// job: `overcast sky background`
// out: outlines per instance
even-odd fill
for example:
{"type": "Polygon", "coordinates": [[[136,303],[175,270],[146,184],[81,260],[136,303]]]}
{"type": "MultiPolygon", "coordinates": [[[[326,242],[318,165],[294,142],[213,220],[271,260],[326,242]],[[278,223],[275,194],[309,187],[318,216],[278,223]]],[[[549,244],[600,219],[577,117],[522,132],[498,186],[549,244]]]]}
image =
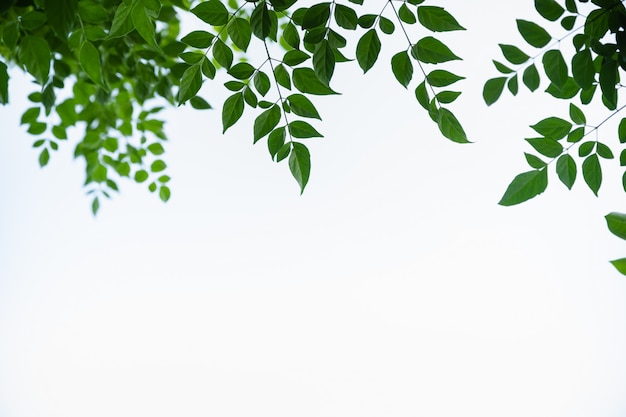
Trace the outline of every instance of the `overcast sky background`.
{"type": "MultiPolygon", "coordinates": [[[[0,371],[0,415],[4,417],[271,416],[530,416],[622,416],[626,408],[626,281],[607,261],[626,255],[626,244],[608,233],[602,216],[611,211],[626,211],[619,167],[607,168],[599,200],[580,179],[569,193],[551,170],[548,192],[522,205],[505,209],[496,204],[512,177],[526,169],[524,138],[533,135],[528,126],[549,115],[567,116],[567,103],[525,91],[487,108],[480,97],[483,82],[496,74],[489,60],[499,57],[497,42],[523,44],[515,31],[515,17],[539,21],[530,2],[483,1],[448,6],[469,31],[440,35],[465,60],[445,67],[472,78],[458,85],[465,91],[455,109],[474,144],[460,145],[444,140],[414,98],[393,79],[388,58],[405,46],[399,36],[384,38],[380,64],[362,78],[356,65],[339,66],[333,83],[344,95],[316,100],[324,121],[316,125],[326,138],[307,141],[312,153],[312,179],[302,197],[285,163],[272,164],[264,140],[252,147],[252,113],[222,137],[219,111],[197,112],[182,109],[169,112],[167,158],[173,194],[167,205],[141,187],[122,182],[122,193],[104,204],[94,219],[82,187],[83,165],[72,159],[73,144],[66,144],[41,171],[30,137],[18,124],[30,86],[22,82],[11,85],[12,105],[0,109],[0,371]]],[[[219,86],[206,83],[203,94],[218,108],[224,96],[219,86]]],[[[615,125],[609,124],[599,132],[607,143],[617,144],[615,125]]],[[[588,111],[588,122],[599,123],[607,114],[588,111]]]]}

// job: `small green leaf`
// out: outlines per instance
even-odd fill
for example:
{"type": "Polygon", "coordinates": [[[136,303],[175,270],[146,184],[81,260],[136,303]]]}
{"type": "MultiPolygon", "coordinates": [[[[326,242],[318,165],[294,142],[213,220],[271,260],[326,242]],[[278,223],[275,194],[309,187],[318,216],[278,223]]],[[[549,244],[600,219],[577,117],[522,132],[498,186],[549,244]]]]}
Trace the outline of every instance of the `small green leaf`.
{"type": "Polygon", "coordinates": [[[584,180],[595,195],[598,196],[598,192],[600,188],[602,181],[602,172],[599,160],[597,154],[592,154],[585,159],[582,165],[582,171],[584,180]]]}
{"type": "Polygon", "coordinates": [[[19,60],[26,68],[29,73],[37,80],[40,85],[44,85],[47,81],[50,68],[51,52],[49,45],[44,38],[28,35],[22,39],[18,54],[19,60]]]}
{"type": "Polygon", "coordinates": [[[327,40],[323,40],[316,45],[313,55],[313,68],[319,80],[323,82],[325,85],[329,85],[331,79],[335,68],[335,58],[334,51],[327,40]]]}
{"type": "Polygon", "coordinates": [[[21,125],[26,124],[28,124],[36,121],[39,116],[41,112],[41,108],[39,107],[32,107],[28,109],[22,114],[22,115],[20,123],[21,125]]]}
{"type": "Polygon", "coordinates": [[[165,151],[163,147],[160,143],[156,142],[147,147],[148,151],[154,155],[162,155],[165,151]]]}
{"type": "Polygon", "coordinates": [[[50,156],[49,152],[47,148],[44,148],[40,154],[39,157],[39,163],[40,167],[43,167],[47,165],[49,161],[50,157],[50,156]]]}
{"type": "Polygon", "coordinates": [[[562,6],[554,0],[535,0],[535,7],[538,13],[543,17],[548,20],[555,21],[565,12],[562,6]]]}
{"type": "Polygon", "coordinates": [[[609,262],[623,275],[626,275],[626,258],[623,258],[615,260],[609,262]]]}
{"type": "Polygon", "coordinates": [[[509,90],[514,96],[517,95],[518,91],[518,78],[516,73],[515,75],[510,78],[507,83],[507,86],[509,90]]]}
{"type": "Polygon", "coordinates": [[[244,102],[243,93],[236,93],[225,100],[223,107],[222,114],[223,134],[230,127],[238,121],[242,115],[244,110],[244,102]]]}
{"type": "Polygon", "coordinates": [[[191,10],[191,12],[206,23],[215,26],[224,26],[228,21],[229,17],[229,13],[221,0],[208,0],[199,4],[191,10]]]}
{"type": "Polygon", "coordinates": [[[523,64],[531,58],[529,56],[517,47],[512,45],[502,44],[498,44],[504,56],[510,63],[515,64],[523,64]]]}
{"type": "Polygon", "coordinates": [[[286,52],[283,58],[283,63],[291,67],[297,66],[298,65],[310,58],[310,56],[305,52],[297,50],[292,50],[286,52]]]}
{"type": "Polygon", "coordinates": [[[540,170],[534,170],[517,175],[509,185],[502,198],[498,204],[505,206],[512,206],[526,201],[544,192],[547,187],[548,180],[547,171],[545,168],[540,170]]]}
{"type": "Polygon", "coordinates": [[[416,23],[417,20],[415,15],[406,5],[406,3],[402,3],[402,4],[398,10],[398,15],[401,21],[405,23],[412,24],[416,23]]]}
{"type": "Polygon", "coordinates": [[[524,70],[523,77],[523,82],[530,91],[533,92],[539,87],[540,83],[540,77],[536,67],[533,63],[524,70]]]}
{"type": "Polygon", "coordinates": [[[596,147],[596,152],[601,158],[608,159],[614,159],[614,155],[612,151],[606,144],[599,142],[597,142],[596,147]]]}
{"type": "Polygon", "coordinates": [[[190,46],[197,48],[205,48],[209,47],[212,43],[215,36],[208,32],[201,30],[197,30],[191,32],[182,38],[181,41],[190,46]]]}
{"type": "Polygon", "coordinates": [[[271,132],[268,138],[268,149],[273,160],[279,151],[285,144],[285,138],[286,136],[285,127],[280,127],[271,132]]]}
{"type": "Polygon", "coordinates": [[[159,191],[159,195],[160,199],[164,202],[166,202],[170,199],[171,193],[170,188],[164,185],[160,187],[159,191]]]}
{"type": "Polygon", "coordinates": [[[96,196],[92,202],[91,208],[92,212],[93,215],[96,216],[99,210],[100,206],[99,200],[96,196]]]}
{"type": "Polygon", "coordinates": [[[231,67],[227,72],[236,79],[243,80],[247,79],[254,74],[255,70],[257,70],[253,66],[246,62],[240,62],[231,67]]]}
{"type": "Polygon", "coordinates": [[[151,164],[150,168],[151,172],[156,173],[161,172],[166,169],[166,164],[164,161],[160,160],[156,160],[151,164]]]}
{"type": "Polygon", "coordinates": [[[147,180],[149,176],[148,172],[142,169],[143,170],[138,170],[135,174],[134,178],[137,183],[141,183],[147,180]]]}
{"type": "Polygon", "coordinates": [[[223,67],[227,68],[227,69],[231,67],[233,59],[233,53],[231,49],[220,39],[216,39],[213,48],[213,56],[218,63],[223,67]]]}
{"type": "Polygon", "coordinates": [[[438,93],[437,93],[435,97],[439,103],[446,104],[454,102],[461,94],[461,92],[455,91],[442,91],[438,93]]]}
{"type": "Polygon", "coordinates": [[[395,30],[395,26],[393,22],[389,19],[381,15],[380,17],[379,15],[379,27],[382,32],[386,34],[392,34],[395,30]]]}
{"type": "Polygon", "coordinates": [[[515,71],[503,64],[498,61],[493,60],[491,61],[495,64],[494,65],[498,71],[504,74],[509,74],[515,71]]]}
{"type": "Polygon", "coordinates": [[[227,28],[227,32],[229,36],[235,45],[240,49],[245,52],[247,49],[251,40],[252,32],[251,26],[248,20],[238,17],[233,19],[232,19],[230,23],[227,28]]]}
{"type": "Polygon", "coordinates": [[[8,85],[9,77],[7,69],[7,65],[4,62],[0,61],[0,104],[7,104],[9,101],[8,85]]]}
{"type": "Polygon", "coordinates": [[[626,143],[626,118],[622,118],[619,124],[618,131],[618,136],[620,143],[626,143]]]}
{"type": "Polygon", "coordinates": [[[581,144],[578,151],[580,157],[585,157],[591,154],[591,153],[594,149],[596,145],[596,141],[588,141],[581,144]]]}
{"type": "Polygon", "coordinates": [[[303,138],[324,137],[319,132],[308,123],[304,121],[296,120],[288,124],[289,133],[290,133],[292,137],[299,138],[303,138]]]}
{"type": "Polygon", "coordinates": [[[457,119],[452,112],[445,108],[441,107],[439,110],[439,118],[438,125],[441,132],[445,137],[457,143],[470,143],[467,138],[466,134],[462,127],[460,123],[457,119]]]}
{"type": "Polygon", "coordinates": [[[527,162],[532,168],[536,169],[540,169],[546,166],[547,164],[542,160],[538,157],[532,154],[526,153],[524,153],[527,162]]]}
{"type": "Polygon", "coordinates": [[[618,65],[615,60],[603,58],[603,60],[599,76],[599,82],[603,96],[606,100],[604,105],[611,110],[616,110],[618,98],[618,93],[616,85],[618,81],[619,74],[618,73],[618,65]]]}
{"type": "Polygon", "coordinates": [[[275,79],[277,83],[287,89],[291,89],[291,80],[288,72],[282,64],[280,64],[275,67],[274,72],[275,79]]]}
{"type": "Polygon", "coordinates": [[[525,140],[538,152],[544,156],[554,158],[560,155],[563,151],[563,147],[560,143],[553,139],[549,138],[530,138],[525,140]]]}
{"type": "Polygon", "coordinates": [[[337,24],[341,27],[348,30],[355,30],[357,26],[358,22],[358,17],[355,11],[351,8],[347,6],[339,4],[335,4],[334,16],[337,24]]]}
{"type": "Polygon", "coordinates": [[[560,156],[556,164],[556,168],[558,176],[561,181],[567,188],[571,190],[576,178],[577,172],[577,168],[574,159],[567,153],[560,156]]]}
{"type": "Polygon", "coordinates": [[[438,69],[432,71],[427,75],[427,79],[429,84],[435,87],[445,87],[465,78],[457,75],[445,70],[438,69]]]}
{"type": "Polygon", "coordinates": [[[571,120],[578,125],[585,125],[586,123],[586,118],[584,114],[581,109],[571,102],[570,105],[569,112],[571,120]]]}
{"type": "Polygon", "coordinates": [[[300,186],[301,194],[302,194],[308,182],[311,168],[310,157],[310,153],[305,145],[297,142],[293,142],[291,152],[289,156],[289,166],[292,174],[300,186]]]}
{"type": "Polygon", "coordinates": [[[254,85],[258,92],[263,96],[265,96],[269,90],[271,85],[269,77],[263,72],[257,72],[253,80],[254,85]]]}

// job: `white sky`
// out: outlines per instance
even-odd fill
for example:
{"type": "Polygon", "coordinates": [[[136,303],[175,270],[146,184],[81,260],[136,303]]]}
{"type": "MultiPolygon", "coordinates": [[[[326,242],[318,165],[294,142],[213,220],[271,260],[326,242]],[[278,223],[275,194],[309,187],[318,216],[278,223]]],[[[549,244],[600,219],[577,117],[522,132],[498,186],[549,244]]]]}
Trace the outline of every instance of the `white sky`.
{"type": "MultiPolygon", "coordinates": [[[[0,415],[4,417],[269,416],[550,416],[622,416],[625,409],[626,367],[626,280],[606,261],[626,255],[626,245],[607,231],[602,216],[625,207],[619,168],[607,169],[600,199],[594,198],[581,180],[568,193],[551,171],[548,192],[533,201],[507,209],[496,204],[512,177],[525,170],[523,138],[533,135],[528,126],[549,115],[567,116],[567,103],[525,92],[486,109],[480,97],[483,82],[496,74],[489,61],[498,56],[497,42],[522,44],[513,24],[516,16],[538,21],[530,2],[483,1],[449,7],[469,31],[441,36],[465,61],[446,67],[472,78],[460,85],[465,92],[455,110],[475,144],[458,146],[443,139],[413,97],[392,78],[387,59],[404,44],[385,39],[381,64],[361,78],[355,65],[339,67],[334,84],[344,95],[319,99],[324,139],[309,141],[313,167],[309,188],[301,197],[285,163],[271,163],[264,140],[252,147],[252,115],[222,137],[219,112],[168,112],[168,161],[174,197],[166,205],[140,187],[123,182],[121,195],[106,203],[94,220],[82,188],[82,164],[72,160],[72,143],[54,155],[47,169],[39,171],[31,137],[17,126],[27,91],[22,83],[11,90],[13,105],[1,109],[0,174],[0,415]]],[[[205,85],[205,96],[218,107],[223,96],[217,85],[205,85]]],[[[611,144],[618,143],[613,125],[599,132],[611,144]]],[[[588,122],[599,122],[605,113],[588,112],[588,122]]]]}

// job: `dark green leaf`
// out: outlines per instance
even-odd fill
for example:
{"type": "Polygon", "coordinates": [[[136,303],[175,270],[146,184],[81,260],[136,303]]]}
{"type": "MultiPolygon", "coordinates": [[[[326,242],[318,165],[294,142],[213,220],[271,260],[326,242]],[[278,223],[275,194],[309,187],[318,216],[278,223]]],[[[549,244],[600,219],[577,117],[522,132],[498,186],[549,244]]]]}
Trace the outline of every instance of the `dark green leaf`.
{"type": "Polygon", "coordinates": [[[269,90],[271,85],[269,77],[263,72],[257,72],[253,80],[254,85],[258,92],[263,96],[265,96],[269,90]]]}
{"type": "Polygon", "coordinates": [[[418,19],[423,26],[432,31],[439,32],[461,30],[466,30],[457,21],[454,17],[443,8],[434,6],[419,6],[417,9],[418,15],[418,19]]]}
{"type": "Polygon", "coordinates": [[[302,194],[308,182],[311,167],[310,158],[310,153],[305,145],[297,142],[293,142],[291,152],[289,156],[289,166],[292,174],[300,186],[301,194],[302,194]]]}
{"type": "Polygon", "coordinates": [[[560,50],[550,50],[545,53],[542,59],[543,66],[547,76],[557,87],[563,87],[569,78],[567,74],[568,70],[560,50]]]}
{"type": "Polygon", "coordinates": [[[288,72],[282,64],[277,65],[274,70],[274,75],[277,83],[287,89],[291,89],[291,80],[288,72]]]}
{"type": "Polygon", "coordinates": [[[437,93],[435,97],[439,103],[445,104],[450,103],[456,100],[461,94],[461,92],[453,91],[442,91],[438,93],[437,93]]]}
{"type": "Polygon", "coordinates": [[[525,40],[532,46],[539,48],[543,48],[549,43],[552,38],[545,29],[533,22],[528,21],[520,19],[517,19],[517,26],[520,33],[525,40]]]}
{"type": "Polygon", "coordinates": [[[245,52],[247,49],[251,40],[252,32],[251,26],[248,20],[241,18],[237,17],[237,18],[232,19],[227,29],[228,34],[235,46],[245,52]]]}
{"type": "Polygon", "coordinates": [[[184,103],[191,98],[195,96],[198,92],[202,84],[202,77],[200,73],[200,65],[193,65],[186,69],[183,75],[178,93],[177,100],[179,105],[184,103]]]}
{"type": "Polygon", "coordinates": [[[7,69],[7,65],[0,60],[0,104],[7,104],[9,101],[8,85],[9,77],[7,69]]]}
{"type": "Polygon", "coordinates": [[[493,62],[495,66],[498,71],[504,74],[509,74],[515,71],[513,71],[513,70],[498,61],[493,60],[492,62],[493,62]]]}
{"type": "Polygon", "coordinates": [[[412,24],[416,23],[417,20],[415,15],[406,5],[406,3],[403,3],[398,10],[398,15],[401,21],[405,23],[412,24]]]}
{"type": "Polygon", "coordinates": [[[276,126],[280,120],[281,116],[281,112],[278,105],[274,105],[263,112],[255,119],[254,124],[254,144],[260,139],[271,132],[276,126]]]}
{"type": "Polygon", "coordinates": [[[531,64],[531,65],[527,67],[524,71],[523,76],[523,82],[532,93],[539,87],[540,83],[540,77],[535,64],[531,64]]]}
{"type": "Polygon", "coordinates": [[[22,40],[18,55],[19,56],[19,60],[26,68],[29,73],[37,80],[40,85],[44,85],[47,80],[50,68],[51,52],[50,47],[44,38],[28,35],[22,40]]]}
{"type": "Polygon", "coordinates": [[[244,104],[243,93],[236,93],[225,100],[222,112],[222,116],[223,132],[236,123],[242,115],[244,110],[244,104]]]}
{"type": "Polygon", "coordinates": [[[356,50],[356,57],[360,67],[362,68],[365,74],[373,66],[377,59],[381,48],[381,43],[375,29],[370,29],[359,39],[356,50]]]}
{"type": "Polygon", "coordinates": [[[103,86],[102,67],[99,51],[96,48],[91,42],[85,41],[81,46],[79,52],[79,61],[84,71],[94,83],[103,86]]]}
{"type": "Polygon", "coordinates": [[[581,144],[578,151],[580,157],[584,157],[589,155],[594,150],[596,143],[595,141],[588,141],[581,144]]]}
{"type": "Polygon", "coordinates": [[[407,51],[403,51],[394,55],[391,60],[392,71],[396,79],[406,88],[410,82],[412,78],[413,74],[413,66],[407,51]]]}
{"type": "Polygon", "coordinates": [[[268,149],[273,160],[278,152],[285,144],[285,139],[286,133],[284,127],[280,127],[271,132],[268,138],[268,149]]]}
{"type": "Polygon", "coordinates": [[[293,70],[292,76],[294,85],[300,92],[309,94],[320,95],[338,94],[320,81],[314,71],[309,68],[297,68],[293,70]]]}
{"type": "Polygon", "coordinates": [[[334,16],[337,24],[341,27],[348,30],[352,30],[356,29],[358,21],[358,17],[355,11],[350,7],[339,4],[335,4],[334,16]]]}
{"type": "Polygon", "coordinates": [[[547,187],[548,180],[547,171],[544,167],[544,169],[531,171],[520,174],[515,177],[508,187],[499,203],[500,205],[507,206],[515,205],[526,201],[544,192],[547,187]]]}
{"type": "Polygon", "coordinates": [[[491,105],[497,101],[501,95],[504,89],[507,79],[506,77],[498,77],[488,80],[485,84],[483,90],[483,97],[487,105],[491,105]]]}
{"type": "Polygon", "coordinates": [[[572,75],[578,85],[583,89],[587,89],[591,87],[595,80],[595,70],[590,50],[587,48],[575,54],[572,60],[572,75]]]}
{"type": "Polygon", "coordinates": [[[565,83],[562,87],[559,87],[552,82],[545,91],[553,96],[553,97],[561,99],[570,99],[574,97],[580,91],[580,87],[577,84],[572,77],[568,77],[565,83]]]}
{"type": "Polygon", "coordinates": [[[511,77],[508,81],[507,86],[509,90],[513,95],[517,95],[518,91],[518,78],[516,73],[515,75],[511,77]]]}
{"type": "Polygon", "coordinates": [[[608,59],[604,58],[599,76],[599,82],[603,97],[606,99],[605,106],[611,110],[615,110],[617,106],[618,94],[616,85],[618,80],[618,69],[617,62],[612,59],[608,59]]]}
{"type": "Polygon", "coordinates": [[[292,50],[287,52],[286,52],[283,58],[283,62],[287,65],[293,67],[305,61],[311,57],[308,54],[302,51],[298,50],[292,50]]]}
{"type": "Polygon", "coordinates": [[[307,10],[303,17],[302,25],[301,25],[303,29],[308,29],[325,25],[328,20],[330,16],[330,3],[324,2],[325,3],[320,3],[313,6],[308,9],[307,10]]]}
{"type": "Polygon", "coordinates": [[[558,176],[561,181],[567,188],[571,190],[576,178],[577,173],[577,169],[576,164],[574,160],[568,153],[561,155],[557,161],[556,168],[558,176]]]}
{"type": "Polygon", "coordinates": [[[456,82],[465,78],[457,75],[445,70],[438,69],[432,71],[427,75],[427,79],[429,84],[435,87],[442,87],[450,85],[456,82]]]}
{"type": "Polygon", "coordinates": [[[229,13],[221,0],[208,0],[199,4],[190,11],[206,23],[215,26],[224,26],[228,21],[229,17],[229,13]]]}
{"type": "Polygon", "coordinates": [[[208,32],[201,30],[197,30],[191,32],[182,38],[181,41],[190,46],[197,48],[206,48],[210,46],[215,36],[208,32]]]}
{"type": "Polygon", "coordinates": [[[585,125],[586,123],[586,118],[584,114],[581,109],[574,104],[570,102],[569,113],[570,117],[572,121],[578,125],[585,125]]]}
{"type": "Polygon", "coordinates": [[[430,100],[426,87],[425,81],[416,86],[415,95],[418,102],[425,110],[429,110],[430,104],[430,100]]]}
{"type": "Polygon", "coordinates": [[[294,24],[289,22],[285,27],[282,34],[285,41],[289,46],[295,49],[298,49],[300,45],[300,36],[294,24]]]}
{"type": "Polygon", "coordinates": [[[240,62],[231,67],[228,71],[230,75],[237,79],[243,80],[247,79],[254,74],[256,68],[246,62],[240,62]]]}
{"type": "Polygon", "coordinates": [[[268,8],[265,1],[260,1],[257,5],[253,11],[250,18],[250,22],[252,31],[257,38],[263,40],[269,36],[271,31],[272,22],[268,8]]]}
{"type": "Polygon", "coordinates": [[[304,121],[296,120],[297,121],[290,122],[288,126],[288,130],[292,137],[299,138],[324,137],[308,123],[304,121]]]}
{"type": "Polygon", "coordinates": [[[438,125],[441,132],[445,137],[457,143],[470,143],[467,139],[466,133],[464,131],[461,125],[457,119],[452,112],[447,109],[443,107],[439,109],[439,118],[438,125]]]}
{"type": "Polygon", "coordinates": [[[393,22],[389,19],[381,15],[379,18],[379,27],[382,32],[386,34],[392,34],[395,30],[395,26],[393,22]]]}
{"type": "Polygon", "coordinates": [[[614,155],[610,148],[605,144],[600,142],[597,142],[596,147],[596,151],[599,156],[605,159],[614,159],[614,155]]]}
{"type": "Polygon", "coordinates": [[[212,108],[210,104],[204,99],[203,98],[198,96],[193,96],[189,101],[191,105],[194,109],[203,110],[211,109],[212,108]]]}
{"type": "Polygon", "coordinates": [[[598,156],[596,154],[592,154],[585,159],[582,165],[582,171],[584,180],[592,191],[597,197],[602,181],[602,172],[598,156]]]}
{"type": "Polygon", "coordinates": [[[548,138],[557,140],[561,139],[567,135],[570,131],[572,127],[572,124],[566,120],[556,117],[550,117],[542,120],[536,124],[531,126],[530,127],[540,134],[548,138]]]}
{"type": "Polygon", "coordinates": [[[311,101],[303,95],[299,94],[293,94],[289,96],[288,95],[287,100],[292,111],[297,115],[304,117],[320,119],[321,121],[321,118],[317,110],[311,101]]]}
{"type": "Polygon", "coordinates": [[[550,138],[531,138],[526,140],[535,150],[544,156],[554,158],[558,156],[563,152],[563,148],[561,144],[555,140],[550,138]]]}
{"type": "Polygon", "coordinates": [[[619,124],[618,129],[618,136],[620,143],[626,143],[626,118],[622,118],[619,124]]]}
{"type": "Polygon", "coordinates": [[[412,52],[415,57],[422,62],[427,63],[441,63],[453,60],[460,60],[461,58],[457,56],[444,44],[440,41],[432,37],[428,36],[420,39],[412,49],[412,52]]]}
{"type": "Polygon", "coordinates": [[[540,169],[546,166],[547,164],[542,160],[538,157],[532,154],[526,153],[524,153],[526,159],[528,163],[532,168],[536,169],[540,169]]]}
{"type": "Polygon", "coordinates": [[[622,213],[613,212],[605,216],[605,217],[609,231],[616,236],[622,239],[626,240],[626,214],[622,213]]]}
{"type": "Polygon", "coordinates": [[[555,21],[565,12],[562,6],[554,0],[535,0],[535,7],[538,13],[543,17],[548,20],[555,21]]]}
{"type": "Polygon", "coordinates": [[[504,56],[510,63],[515,64],[523,64],[531,58],[527,54],[522,51],[516,46],[503,44],[498,44],[504,56]]]}
{"type": "Polygon", "coordinates": [[[61,4],[59,4],[58,0],[44,0],[45,7],[44,8],[47,20],[50,26],[54,31],[59,39],[66,40],[68,35],[74,26],[76,19],[76,15],[78,7],[78,0],[66,0],[61,4]]]}
{"type": "Polygon", "coordinates": [[[224,42],[217,38],[213,47],[213,55],[215,59],[222,67],[229,68],[232,64],[233,59],[233,55],[232,51],[224,42]]]}
{"type": "Polygon", "coordinates": [[[326,40],[323,40],[316,45],[313,55],[313,68],[319,80],[323,82],[324,84],[329,85],[331,79],[335,68],[335,56],[332,48],[326,40]]]}

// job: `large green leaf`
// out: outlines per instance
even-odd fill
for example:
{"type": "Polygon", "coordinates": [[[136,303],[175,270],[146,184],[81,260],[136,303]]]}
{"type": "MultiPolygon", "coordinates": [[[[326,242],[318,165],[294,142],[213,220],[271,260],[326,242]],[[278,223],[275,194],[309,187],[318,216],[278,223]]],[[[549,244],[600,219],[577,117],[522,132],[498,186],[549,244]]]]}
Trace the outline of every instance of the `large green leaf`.
{"type": "Polygon", "coordinates": [[[562,88],[568,80],[568,71],[567,66],[560,50],[550,50],[545,53],[542,59],[543,66],[547,76],[556,86],[562,88]]]}
{"type": "Polygon", "coordinates": [[[618,94],[616,85],[618,80],[618,66],[616,60],[603,58],[603,60],[599,76],[599,82],[606,107],[611,110],[615,110],[617,106],[618,94]]]}
{"type": "Polygon", "coordinates": [[[323,135],[321,134],[307,122],[299,120],[289,122],[288,128],[289,132],[292,137],[299,138],[304,138],[323,137],[323,135]]]}
{"type": "Polygon", "coordinates": [[[572,59],[572,74],[575,81],[582,89],[586,89],[590,88],[595,80],[595,73],[596,73],[590,49],[586,48],[576,53],[572,59]]]}
{"type": "Polygon", "coordinates": [[[488,80],[485,84],[483,90],[483,97],[487,105],[491,105],[497,101],[501,95],[504,89],[507,79],[506,77],[498,77],[488,80]]]}
{"type": "Polygon", "coordinates": [[[426,63],[441,63],[453,60],[461,60],[461,58],[454,54],[447,46],[437,39],[433,37],[428,36],[421,39],[413,46],[412,51],[413,55],[420,61],[426,63]]]}
{"type": "Polygon", "coordinates": [[[190,11],[206,23],[216,26],[221,26],[227,24],[229,17],[229,13],[221,0],[208,0],[199,4],[190,11]]]}
{"type": "Polygon", "coordinates": [[[131,15],[132,21],[135,28],[142,38],[150,45],[158,49],[159,47],[156,41],[156,35],[155,24],[151,16],[151,11],[147,8],[143,6],[143,2],[139,1],[133,8],[131,15]]]}
{"type": "Polygon", "coordinates": [[[572,124],[566,120],[556,117],[549,117],[542,120],[536,124],[531,126],[530,127],[545,137],[557,140],[561,139],[567,135],[570,131],[572,127],[572,124]]]}
{"type": "Polygon", "coordinates": [[[527,54],[522,51],[517,47],[512,45],[502,44],[498,44],[504,56],[510,63],[515,64],[523,64],[531,58],[527,54]]]}
{"type": "Polygon", "coordinates": [[[85,41],[81,46],[79,52],[79,61],[83,69],[92,81],[99,85],[103,86],[102,66],[99,51],[91,42],[85,41]]]}
{"type": "Polygon", "coordinates": [[[466,77],[459,76],[446,70],[438,69],[432,71],[427,75],[427,79],[429,84],[435,87],[445,87],[465,78],[466,77]]]}
{"type": "Polygon", "coordinates": [[[565,12],[562,6],[554,0],[535,0],[535,7],[539,14],[546,19],[551,21],[555,21],[565,12]]]}
{"type": "Polygon", "coordinates": [[[250,21],[252,32],[256,37],[263,40],[269,36],[271,32],[272,26],[272,22],[270,14],[265,1],[260,1],[257,5],[251,14],[250,21]]]}
{"type": "Polygon", "coordinates": [[[522,81],[532,93],[539,87],[540,83],[540,77],[535,64],[531,64],[531,65],[527,67],[524,71],[522,81]]]}
{"type": "Polygon", "coordinates": [[[460,123],[457,119],[452,112],[445,108],[441,107],[439,110],[439,116],[438,125],[441,132],[445,137],[457,143],[470,143],[467,137],[465,132],[460,123]]]}
{"type": "Polygon", "coordinates": [[[314,70],[317,76],[324,84],[329,85],[331,79],[335,68],[335,60],[334,49],[329,44],[328,40],[323,40],[316,45],[312,61],[314,70]]]}
{"type": "Polygon", "coordinates": [[[418,19],[421,24],[428,29],[435,32],[440,32],[461,30],[465,30],[450,13],[445,10],[444,8],[435,6],[418,6],[417,11],[418,19]]]}
{"type": "Polygon", "coordinates": [[[45,13],[48,23],[57,35],[59,39],[66,40],[68,35],[74,27],[78,6],[78,0],[45,0],[44,3],[45,13]]]}
{"type": "Polygon", "coordinates": [[[238,17],[231,20],[230,24],[228,25],[227,32],[229,36],[235,45],[240,49],[245,52],[247,49],[251,40],[252,31],[251,26],[248,20],[238,17]]]}
{"type": "Polygon", "coordinates": [[[507,206],[515,205],[526,201],[544,192],[548,183],[547,170],[545,167],[544,169],[525,172],[516,176],[508,187],[499,203],[500,205],[507,206]]]}
{"type": "Polygon", "coordinates": [[[355,11],[351,8],[347,6],[339,4],[335,4],[334,16],[337,24],[341,27],[348,30],[353,30],[357,28],[358,17],[355,11]]]}
{"type": "Polygon", "coordinates": [[[517,26],[520,33],[525,40],[532,46],[538,48],[542,48],[546,46],[550,41],[552,39],[548,32],[536,23],[520,19],[517,19],[517,26]]]}
{"type": "Polygon", "coordinates": [[[547,157],[554,158],[560,155],[563,151],[563,146],[557,141],[553,139],[549,138],[530,138],[525,140],[538,152],[543,155],[547,157]]]}
{"type": "Polygon", "coordinates": [[[313,28],[325,25],[329,18],[331,10],[330,3],[326,2],[322,3],[316,4],[311,7],[307,9],[302,19],[302,29],[308,29],[313,28]]]}
{"type": "Polygon", "coordinates": [[[309,179],[311,166],[309,149],[305,145],[297,142],[293,142],[291,152],[289,156],[289,166],[292,174],[300,186],[301,195],[307,184],[309,179]]]}
{"type": "Polygon", "coordinates": [[[297,115],[304,117],[320,119],[321,121],[321,118],[317,110],[311,101],[302,94],[293,94],[287,97],[287,101],[291,109],[291,111],[297,115]]]}
{"type": "Polygon", "coordinates": [[[370,29],[358,40],[356,51],[356,57],[360,67],[362,68],[365,74],[375,64],[381,49],[381,42],[375,29],[370,29]]]}

